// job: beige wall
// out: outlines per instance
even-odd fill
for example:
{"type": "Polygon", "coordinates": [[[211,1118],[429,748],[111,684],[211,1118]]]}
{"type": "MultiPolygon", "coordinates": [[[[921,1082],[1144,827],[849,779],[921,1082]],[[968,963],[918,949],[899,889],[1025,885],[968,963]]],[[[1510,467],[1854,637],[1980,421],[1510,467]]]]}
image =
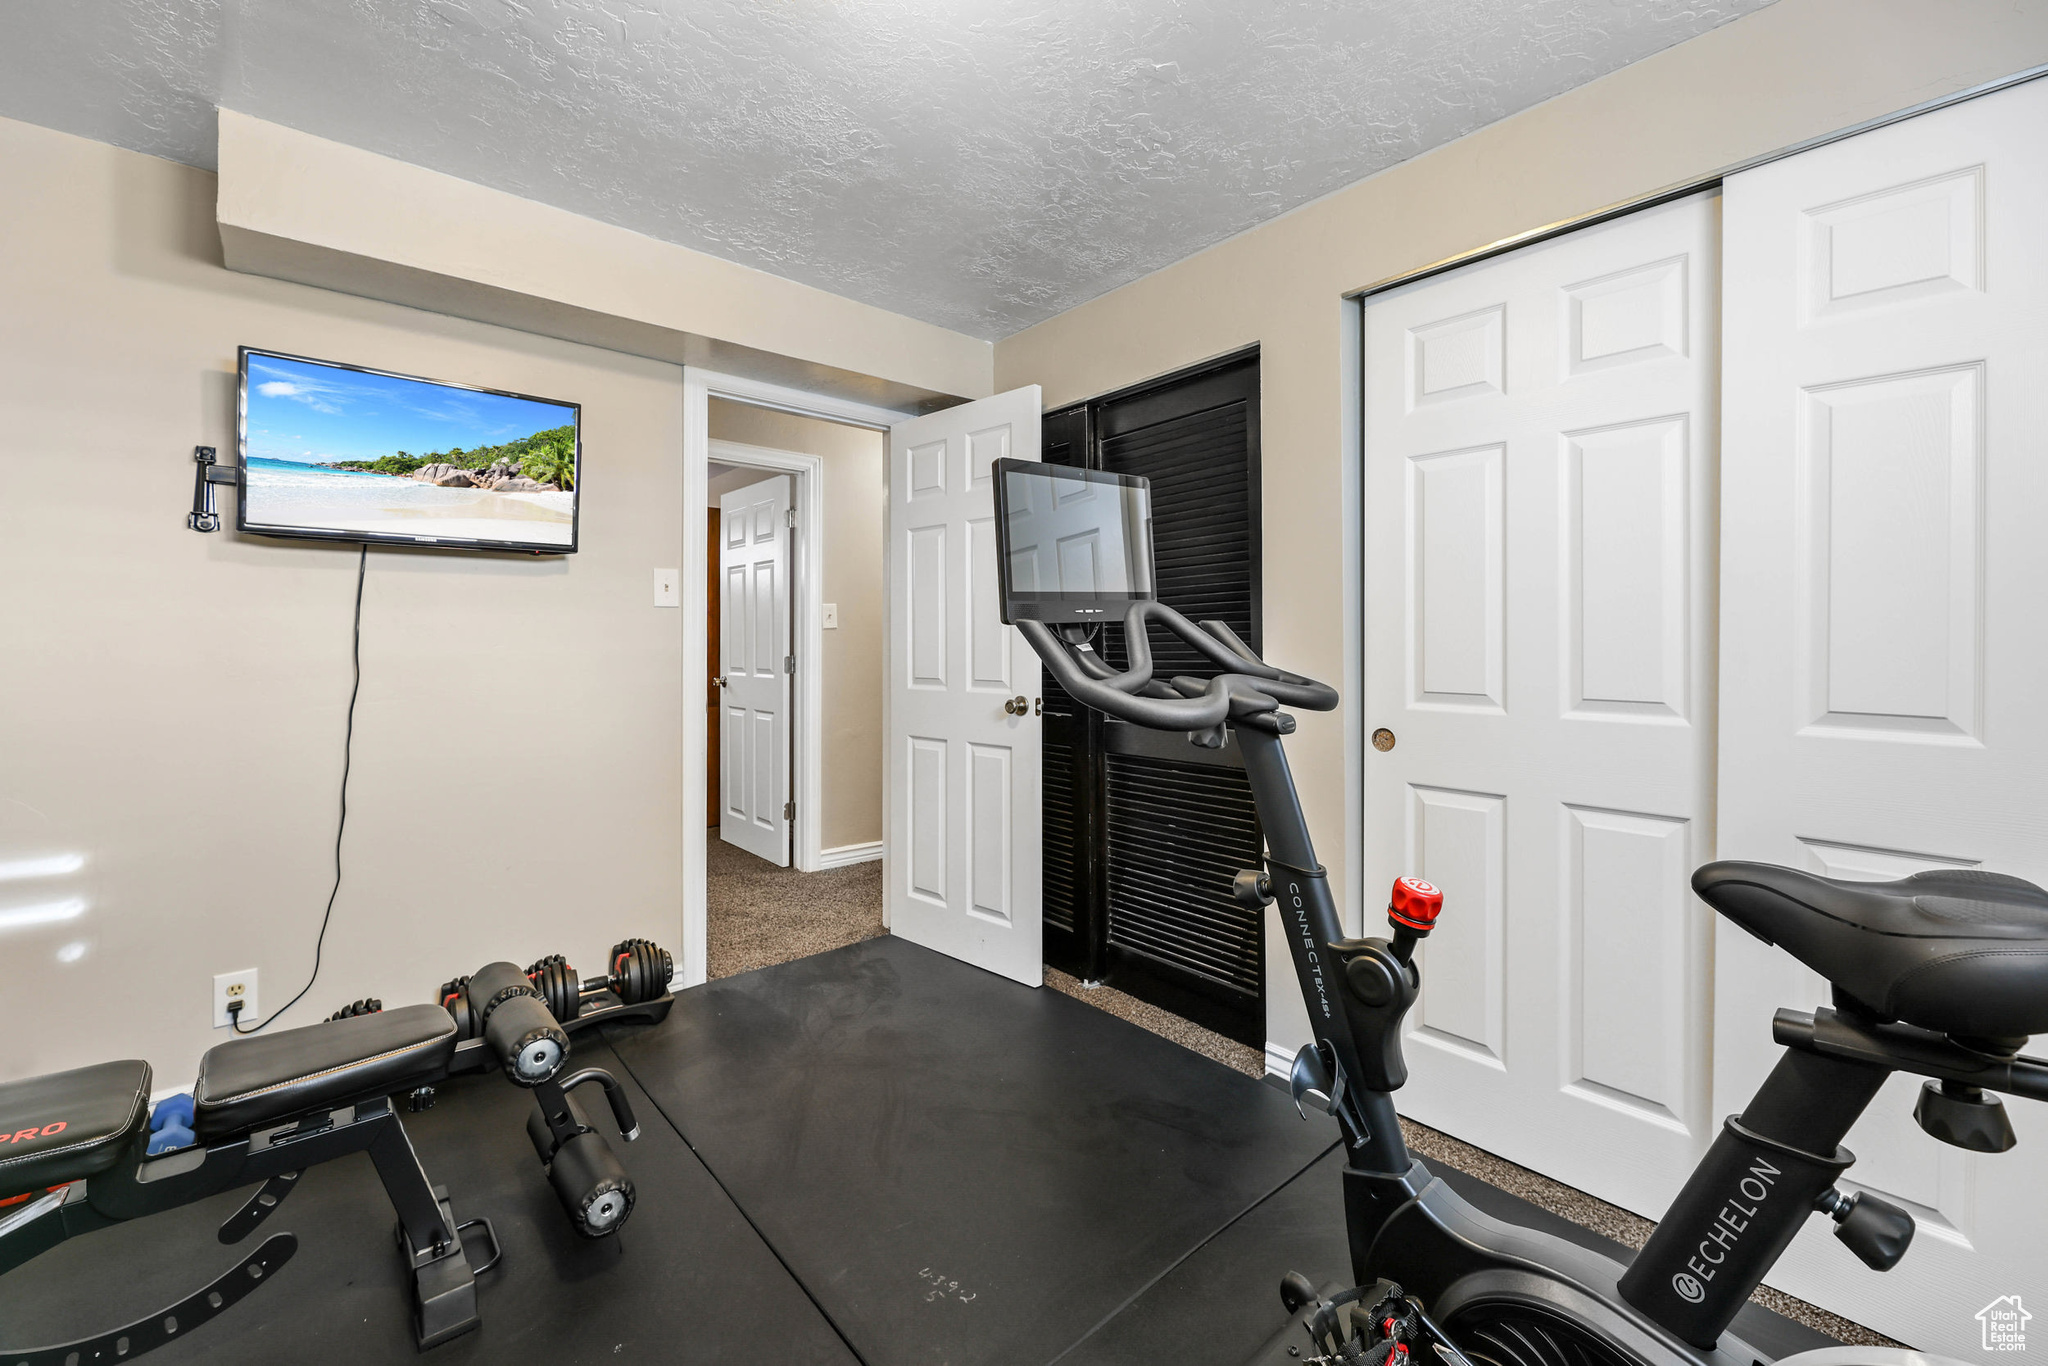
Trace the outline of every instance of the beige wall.
{"type": "Polygon", "coordinates": [[[544,559],[371,550],[362,613],[362,669],[343,881],[317,986],[279,1025],[311,1023],[352,998],[376,994],[392,1005],[429,1000],[438,982],[499,957],[523,963],[557,950],[591,971],[617,937],[644,934],[677,949],[681,923],[681,656],[686,613],[653,608],[650,569],[680,562],[682,376],[674,366],[223,270],[208,173],[0,119],[0,420],[14,477],[0,503],[0,861],[80,852],[83,870],[54,878],[0,880],[0,912],[79,897],[87,908],[67,922],[0,930],[0,996],[10,1021],[0,1080],[128,1055],[148,1058],[162,1087],[189,1081],[201,1051],[226,1037],[209,1026],[212,974],[257,966],[262,1006],[274,1012],[305,982],[331,875],[357,555],[353,549],[187,531],[194,444],[233,450],[236,346],[243,343],[580,401],[587,440],[580,554],[544,559]]]}
{"type": "MultiPolygon", "coordinates": [[[[1275,661],[1332,680],[1344,678],[1346,474],[1354,315],[1343,293],[1490,242],[1602,207],[2048,60],[2048,2],[1991,5],[1929,0],[1783,0],[1772,6],[1374,177],[997,344],[996,389],[1039,383],[1051,408],[1257,342],[1262,348],[1265,642],[1275,661]]],[[[1290,753],[1323,860],[1347,885],[1345,716],[1304,716],[1290,753]]],[[[1268,919],[1268,1037],[1293,1047],[1308,1033],[1275,919],[1268,919]]]]}
{"type": "Polygon", "coordinates": [[[883,562],[886,512],[884,470],[886,439],[882,433],[713,398],[708,404],[710,439],[821,456],[824,530],[822,601],[837,604],[839,627],[823,632],[822,848],[828,849],[882,840],[883,562]]]}
{"type": "MultiPolygon", "coordinates": [[[[744,467],[733,467],[712,475],[706,482],[706,505],[715,504],[724,493],[758,482],[764,477],[765,471],[744,467]]],[[[720,400],[714,399],[712,411],[715,415],[718,406],[724,406],[720,400]]]]}

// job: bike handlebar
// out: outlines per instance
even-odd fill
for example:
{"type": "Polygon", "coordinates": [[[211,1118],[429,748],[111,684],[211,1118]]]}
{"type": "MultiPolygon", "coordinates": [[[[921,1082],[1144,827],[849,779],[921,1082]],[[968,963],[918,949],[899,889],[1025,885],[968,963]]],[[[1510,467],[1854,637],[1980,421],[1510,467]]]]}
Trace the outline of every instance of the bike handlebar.
{"type": "Polygon", "coordinates": [[[1292,729],[1290,720],[1277,715],[1281,705],[1326,712],[1337,707],[1338,693],[1323,683],[1267,665],[1224,622],[1211,620],[1195,624],[1164,603],[1142,600],[1131,605],[1123,621],[1129,668],[1116,672],[1092,648],[1062,640],[1046,624],[1027,620],[1016,624],[1064,689],[1076,700],[1101,712],[1153,730],[1194,732],[1212,731],[1230,721],[1280,734],[1292,729]],[[1155,619],[1224,671],[1210,680],[1178,675],[1166,684],[1154,679],[1147,627],[1155,619]]]}

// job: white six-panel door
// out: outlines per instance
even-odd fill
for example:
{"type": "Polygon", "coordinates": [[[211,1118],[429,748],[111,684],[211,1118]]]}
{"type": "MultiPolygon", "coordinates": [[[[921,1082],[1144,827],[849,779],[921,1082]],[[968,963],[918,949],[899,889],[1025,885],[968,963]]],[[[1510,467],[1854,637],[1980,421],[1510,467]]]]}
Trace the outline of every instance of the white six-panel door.
{"type": "MultiPolygon", "coordinates": [[[[1726,186],[1720,852],[1850,878],[1895,878],[1925,867],[1981,867],[2048,884],[2048,83],[2036,83],[1912,119],[1730,178],[1726,186]]],[[[1910,1118],[1918,1081],[1896,1077],[1846,1142],[1860,1159],[1848,1175],[1912,1209],[1920,1232],[1900,1267],[1884,1275],[1865,1270],[1814,1221],[1773,1274],[1772,1283],[1928,1351],[1980,1358],[1978,1311],[1998,1296],[2020,1294],[2034,1314],[2048,1316],[2048,1117],[2037,1104],[2007,1103],[2020,1146],[2000,1156],[1974,1155],[1934,1142],[1910,1118]]],[[[1824,1004],[1825,984],[1788,958],[1737,933],[1719,942],[1716,1112],[1737,1110],[1773,1060],[1767,1021],[1775,1007],[1824,1004]]]]}
{"type": "Polygon", "coordinates": [[[991,462],[1000,457],[1038,458],[1041,390],[1031,386],[898,424],[891,430],[888,481],[887,796],[884,880],[891,932],[1030,986],[1042,984],[1041,720],[1038,713],[1040,662],[1018,633],[1000,621],[991,462]]]}
{"type": "Polygon", "coordinates": [[[1711,924],[1686,879],[1712,849],[1712,487],[1715,447],[1717,201],[1694,197],[1369,300],[1365,314],[1365,727],[1392,731],[1394,748],[1366,751],[1365,878],[1369,894],[1413,873],[1445,889],[1445,910],[1422,955],[1424,987],[1405,1046],[1413,1077],[1396,1101],[1404,1113],[1633,1210],[1660,1213],[1712,1131],[1708,1112],[1711,924]]]}
{"type": "Polygon", "coordinates": [[[721,495],[721,643],[722,685],[720,838],[783,868],[789,865],[790,722],[791,672],[790,531],[788,513],[793,505],[791,477],[780,474],[721,495]]]}

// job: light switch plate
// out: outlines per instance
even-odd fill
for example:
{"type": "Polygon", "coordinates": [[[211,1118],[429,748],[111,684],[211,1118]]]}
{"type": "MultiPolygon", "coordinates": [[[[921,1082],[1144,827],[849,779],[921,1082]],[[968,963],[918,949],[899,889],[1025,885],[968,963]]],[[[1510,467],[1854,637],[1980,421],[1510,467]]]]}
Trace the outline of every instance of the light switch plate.
{"type": "Polygon", "coordinates": [[[836,629],[838,625],[838,615],[836,603],[823,603],[822,608],[822,629],[836,629]]]}
{"type": "Polygon", "coordinates": [[[654,606],[664,608],[678,608],[680,604],[679,570],[671,568],[656,568],[654,572],[654,606]]]}

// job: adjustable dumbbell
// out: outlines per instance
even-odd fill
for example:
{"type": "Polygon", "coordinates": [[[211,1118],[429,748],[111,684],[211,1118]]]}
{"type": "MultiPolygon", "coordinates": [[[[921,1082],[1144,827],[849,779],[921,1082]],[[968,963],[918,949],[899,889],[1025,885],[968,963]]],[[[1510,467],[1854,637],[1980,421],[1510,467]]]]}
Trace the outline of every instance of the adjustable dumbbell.
{"type": "Polygon", "coordinates": [[[610,971],[605,975],[582,980],[561,954],[540,959],[528,968],[527,975],[557,1019],[564,1022],[575,1019],[580,1012],[584,995],[608,989],[628,1006],[656,999],[668,989],[673,973],[672,956],[648,939],[626,939],[613,947],[610,957],[610,971]]]}
{"type": "MultiPolygon", "coordinates": [[[[649,940],[635,938],[615,944],[610,956],[610,970],[606,975],[581,980],[562,955],[550,955],[531,964],[525,975],[553,1016],[564,1024],[579,1017],[586,994],[610,991],[625,1005],[636,1005],[659,998],[668,990],[673,974],[673,956],[649,940]]],[[[477,1038],[482,1026],[469,1005],[468,988],[471,978],[464,975],[442,983],[436,998],[455,1020],[458,1040],[477,1038]]]]}

